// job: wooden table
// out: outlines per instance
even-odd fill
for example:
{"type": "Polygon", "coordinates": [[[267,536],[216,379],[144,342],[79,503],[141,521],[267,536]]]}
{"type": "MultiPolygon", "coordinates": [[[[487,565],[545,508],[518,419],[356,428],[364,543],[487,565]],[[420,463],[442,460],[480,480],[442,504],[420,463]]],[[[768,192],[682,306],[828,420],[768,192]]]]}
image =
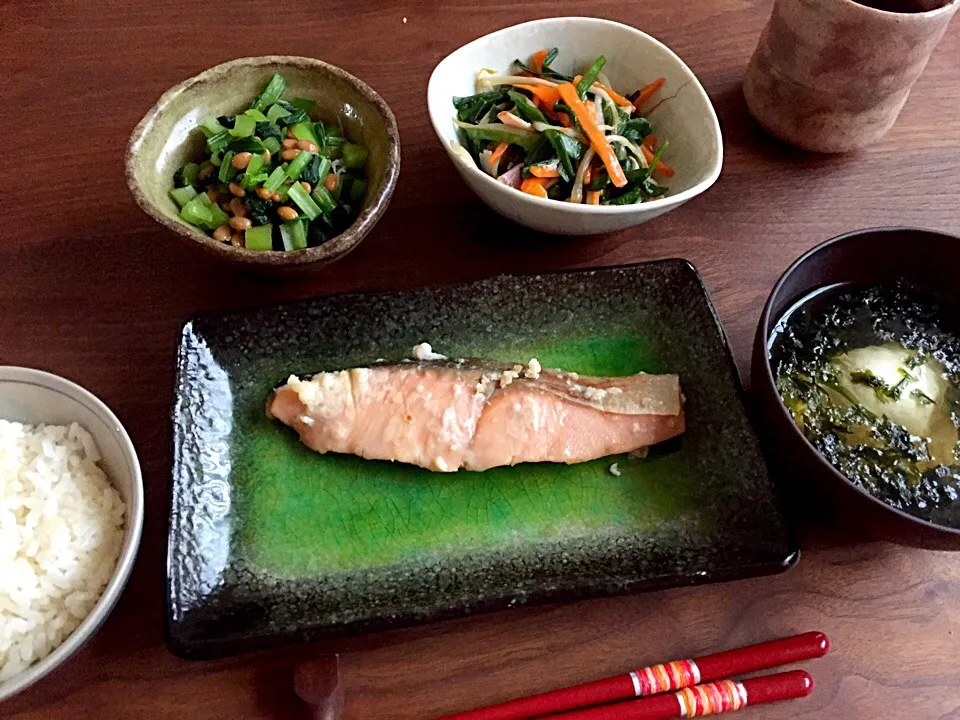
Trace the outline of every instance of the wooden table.
{"type": "Polygon", "coordinates": [[[770,0],[598,1],[589,6],[570,2],[234,2],[227,4],[163,0],[96,3],[19,1],[0,4],[0,100],[3,106],[4,174],[0,196],[0,363],[38,367],[71,377],[104,399],[126,424],[140,452],[147,491],[147,518],[139,561],[121,602],[101,632],[64,669],[0,707],[0,716],[24,718],[297,718],[290,680],[293,661],[339,650],[348,719],[421,718],[631,669],[636,665],[706,652],[810,629],[828,631],[836,649],[812,667],[820,686],[809,700],[751,711],[756,718],[960,718],[960,556],[887,546],[814,543],[794,570],[782,576],[701,588],[513,611],[376,636],[200,664],[177,660],[162,645],[163,579],[170,450],[169,410],[178,326],[191,312],[345,291],[411,288],[513,272],[615,264],[677,255],[692,260],[704,275],[744,373],[760,308],[778,274],[802,251],[835,234],[866,226],[908,224],[960,233],[960,26],[954,23],[917,86],[898,123],[885,140],[860,154],[821,158],[789,149],[765,136],[747,114],[740,90],[741,74],[770,10],[770,0]],[[676,212],[636,229],[605,237],[567,240],[535,237],[495,217],[461,184],[429,126],[424,105],[428,73],[443,56],[470,39],[512,23],[561,14],[589,13],[620,20],[652,33],[677,51],[700,77],[721,116],[726,148],[725,170],[715,188],[676,212]],[[125,140],[140,117],[167,87],[213,64],[235,57],[270,53],[304,54],[345,67],[380,91],[396,113],[404,145],[401,179],[391,207],[372,235],[347,259],[313,277],[280,282],[251,278],[187,252],[135,206],[124,184],[122,162],[125,140]]]}

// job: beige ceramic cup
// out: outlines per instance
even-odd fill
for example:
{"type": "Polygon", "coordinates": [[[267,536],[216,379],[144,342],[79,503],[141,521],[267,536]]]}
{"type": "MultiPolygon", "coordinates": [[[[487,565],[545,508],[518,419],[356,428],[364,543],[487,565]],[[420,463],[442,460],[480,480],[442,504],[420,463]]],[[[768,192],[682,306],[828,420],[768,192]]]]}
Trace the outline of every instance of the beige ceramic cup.
{"type": "Polygon", "coordinates": [[[867,145],[881,138],[893,125],[911,90],[960,5],[960,0],[834,0],[775,0],[773,12],[747,69],[742,86],[750,112],[767,131],[786,142],[805,149],[824,152],[844,152],[867,145]]]}

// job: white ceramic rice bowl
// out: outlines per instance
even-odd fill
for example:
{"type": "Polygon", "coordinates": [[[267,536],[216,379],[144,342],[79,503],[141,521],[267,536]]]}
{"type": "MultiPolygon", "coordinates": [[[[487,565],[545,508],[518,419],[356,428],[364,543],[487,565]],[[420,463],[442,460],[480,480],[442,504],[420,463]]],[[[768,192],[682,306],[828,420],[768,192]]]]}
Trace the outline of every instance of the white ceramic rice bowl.
{"type": "Polygon", "coordinates": [[[676,208],[709,188],[718,178],[722,164],[722,139],[716,113],[701,83],[681,59],[658,40],[630,26],[603,19],[580,17],[564,17],[532,21],[491,33],[460,48],[440,62],[430,77],[427,94],[428,112],[437,135],[461,176],[470,188],[496,212],[524,226],[552,234],[584,235],[611,232],[645,222],[676,208]],[[590,206],[537,198],[504,185],[476,167],[457,141],[452,97],[474,95],[476,74],[483,67],[506,72],[515,58],[525,60],[540,48],[559,48],[556,69],[562,72],[580,71],[602,54],[608,59],[603,71],[618,92],[626,95],[662,76],[667,80],[664,87],[651,102],[648,116],[658,137],[671,141],[665,160],[677,173],[667,184],[671,190],[666,197],[645,203],[622,206],[590,206]]]}
{"type": "Polygon", "coordinates": [[[0,702],[32,685],[68,660],[99,628],[112,610],[128,579],[137,555],[143,523],[143,487],[140,467],[134,446],[116,416],[96,397],[79,386],[61,377],[38,370],[19,367],[0,366],[0,418],[26,424],[69,425],[76,422],[83,426],[93,438],[101,455],[100,465],[123,499],[125,506],[123,544],[112,576],[92,610],[64,641],[48,655],[25,670],[0,683],[0,702]]]}

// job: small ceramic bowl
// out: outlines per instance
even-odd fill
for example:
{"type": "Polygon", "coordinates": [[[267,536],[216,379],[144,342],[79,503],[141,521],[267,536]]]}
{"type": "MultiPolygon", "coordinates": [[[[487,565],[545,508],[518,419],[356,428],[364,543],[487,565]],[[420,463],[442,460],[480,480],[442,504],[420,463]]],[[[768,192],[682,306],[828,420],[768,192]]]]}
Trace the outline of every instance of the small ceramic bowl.
{"type": "Polygon", "coordinates": [[[32,685],[64,663],[95,633],[109,615],[121,593],[133,568],[138,551],[143,522],[144,500],[140,466],[135,449],[127,433],[115,415],[98,398],[72,382],[58,376],[38,370],[8,366],[0,368],[0,418],[28,424],[41,423],[63,425],[78,422],[92,435],[102,456],[100,464],[126,503],[124,542],[113,575],[96,605],[90,613],[60,646],[43,659],[19,674],[0,682],[0,702],[32,685]]]}
{"type": "Polygon", "coordinates": [[[135,200],[146,213],[182,238],[224,259],[268,270],[319,268],[345,256],[363,240],[385,212],[398,179],[400,163],[399,134],[394,116],[384,100],[366,84],[341,69],[315,59],[287,56],[269,56],[239,59],[213,67],[167,91],[134,129],[126,153],[126,178],[135,200]],[[366,167],[368,190],[359,216],[346,231],[320,246],[296,251],[254,251],[215,241],[209,235],[180,219],[178,209],[169,194],[176,170],[203,154],[203,136],[198,127],[202,117],[236,113],[248,106],[274,73],[281,73],[289,83],[284,97],[305,97],[317,101],[311,116],[328,121],[341,121],[348,138],[369,148],[366,167]]]}
{"type": "Polygon", "coordinates": [[[716,114],[704,89],[687,65],[665,45],[635,28],[608,20],[580,17],[563,17],[533,21],[500,30],[463,46],[440,62],[430,78],[427,95],[428,111],[438,137],[463,179],[492,209],[518,223],[547,233],[581,235],[609,232],[643,223],[675,208],[708,189],[718,178],[722,163],[722,139],[716,114]],[[659,103],[654,102],[648,115],[659,138],[670,139],[667,161],[676,171],[666,197],[641,204],[621,206],[588,206],[538,198],[508,187],[479,169],[457,140],[452,98],[474,94],[477,71],[485,68],[506,72],[515,58],[525,59],[541,48],[559,48],[556,68],[561,71],[580,71],[602,54],[608,59],[603,71],[615,89],[628,94],[660,77],[667,79],[659,103]]]}
{"type": "Polygon", "coordinates": [[[809,507],[824,503],[844,525],[852,525],[868,537],[928,548],[960,550],[960,529],[931,523],[887,505],[850,481],[822,456],[797,427],[778,394],[769,358],[768,345],[773,329],[788,309],[817,289],[838,284],[872,285],[901,279],[954,305],[960,302],[960,293],[955,280],[955,269],[960,263],[960,237],[912,228],[880,228],[850,232],[819,245],[795,261],[779,279],[764,307],[757,330],[752,358],[751,391],[757,415],[757,430],[764,440],[771,463],[788,483],[796,499],[809,507]]]}

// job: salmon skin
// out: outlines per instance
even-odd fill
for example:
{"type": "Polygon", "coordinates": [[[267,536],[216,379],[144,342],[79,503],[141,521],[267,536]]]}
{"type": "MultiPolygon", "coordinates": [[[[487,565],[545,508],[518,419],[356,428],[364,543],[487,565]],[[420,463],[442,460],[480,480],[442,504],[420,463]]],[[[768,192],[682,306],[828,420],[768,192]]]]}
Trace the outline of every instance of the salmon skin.
{"type": "Polygon", "coordinates": [[[293,376],[269,394],[266,414],[295,429],[303,443],[315,451],[353,454],[369,459],[400,461],[443,473],[462,469],[475,471],[527,462],[579,463],[619,453],[636,451],[684,433],[683,401],[678,375],[639,374],[623,377],[589,377],[559,370],[542,369],[535,359],[525,366],[484,359],[448,359],[436,356],[430,359],[375,363],[368,366],[306,376],[293,376]]]}

